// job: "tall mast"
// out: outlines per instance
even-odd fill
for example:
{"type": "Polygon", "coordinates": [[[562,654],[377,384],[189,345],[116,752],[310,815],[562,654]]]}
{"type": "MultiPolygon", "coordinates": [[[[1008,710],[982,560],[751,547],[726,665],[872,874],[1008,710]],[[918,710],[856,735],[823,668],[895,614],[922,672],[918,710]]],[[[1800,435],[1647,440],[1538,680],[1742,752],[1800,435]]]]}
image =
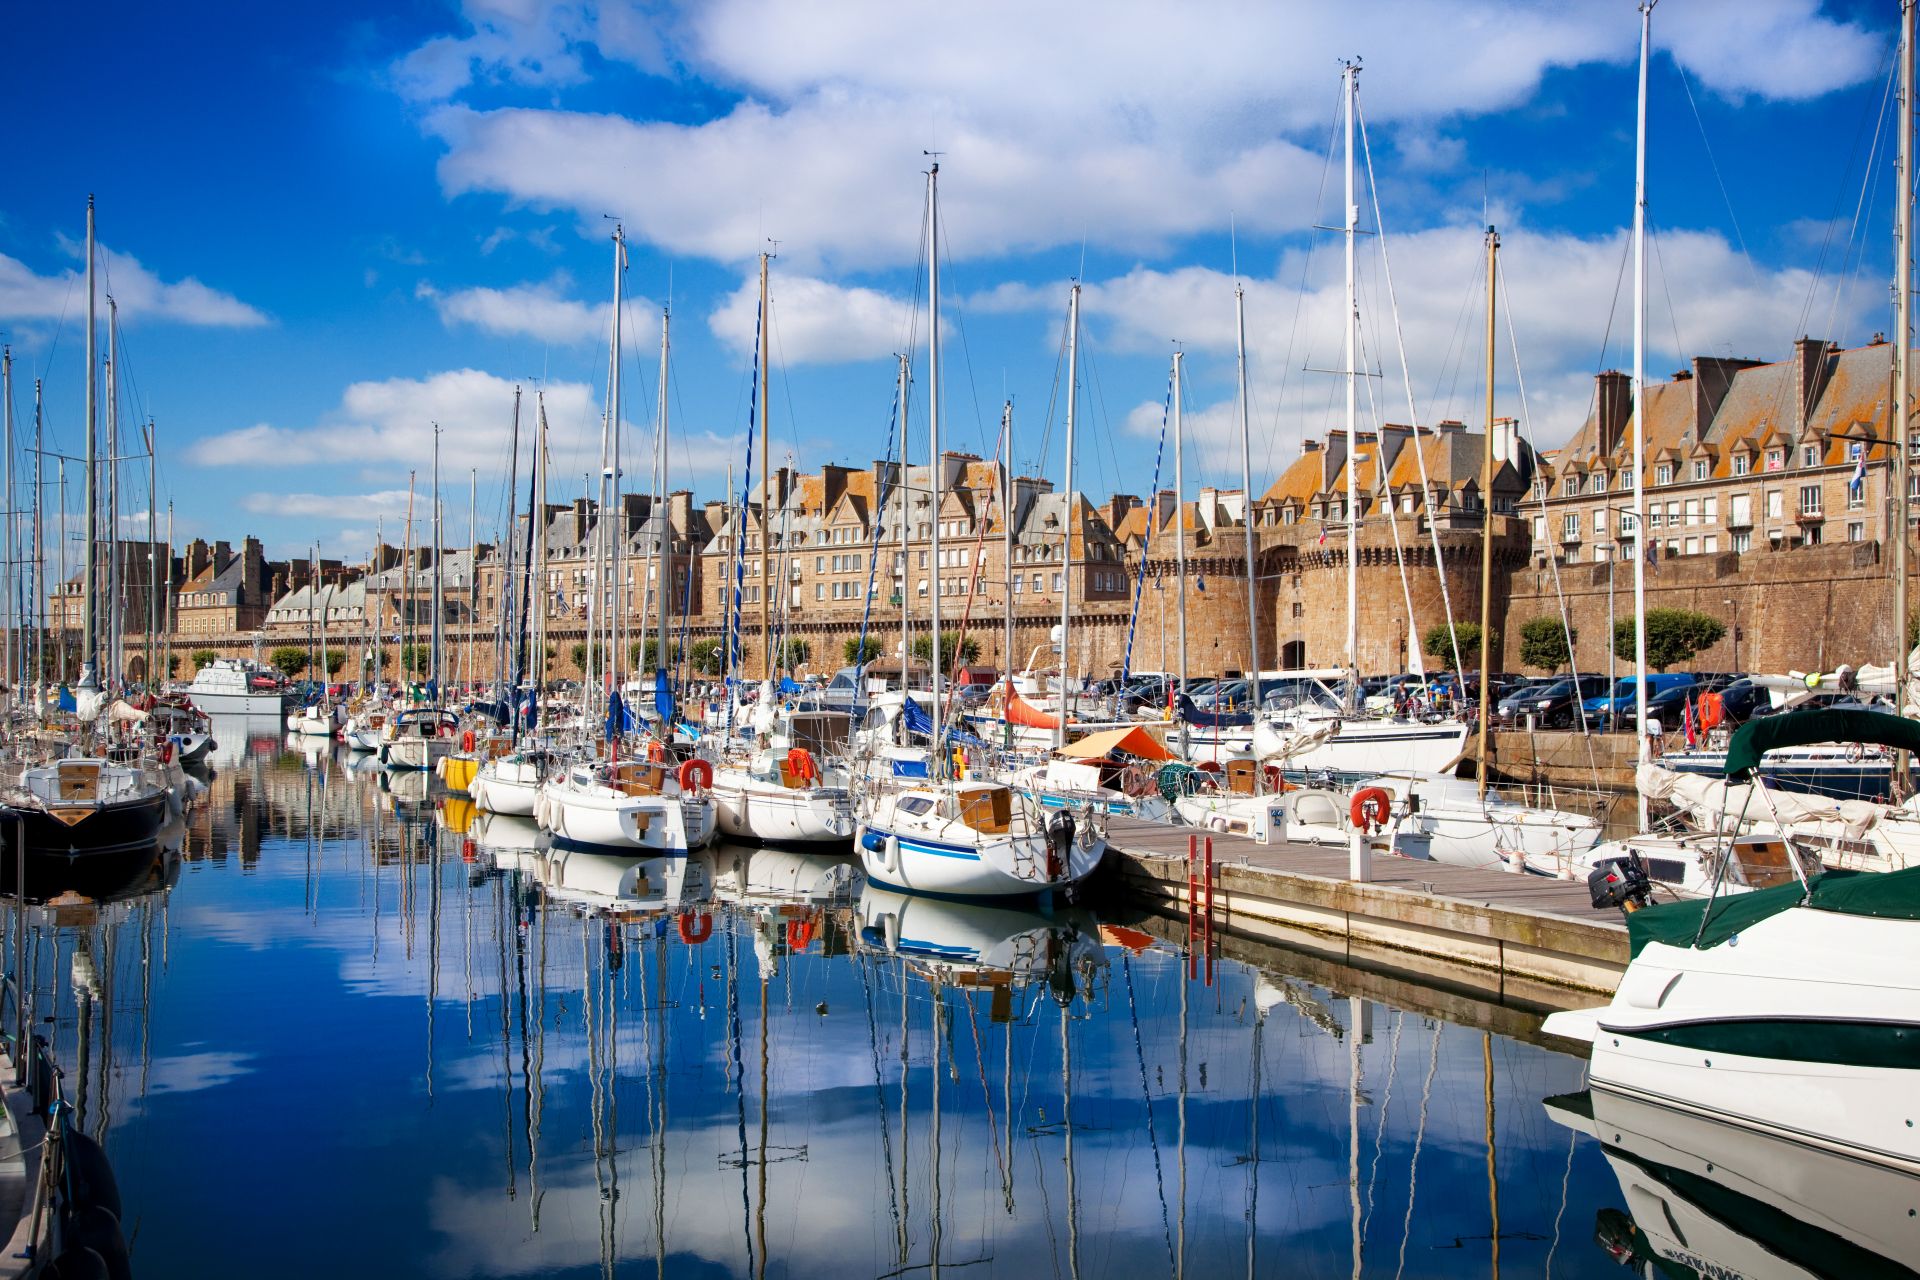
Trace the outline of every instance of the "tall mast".
{"type": "Polygon", "coordinates": [[[431,583],[430,678],[433,685],[436,702],[444,695],[442,678],[443,596],[442,550],[444,543],[439,479],[440,445],[441,428],[436,421],[433,426],[432,485],[432,552],[433,574],[431,583]]]}
{"type": "MultiPolygon", "coordinates": [[[[1635,697],[1639,761],[1644,764],[1650,757],[1646,718],[1647,668],[1645,626],[1645,567],[1651,544],[1646,533],[1644,480],[1646,411],[1644,374],[1645,336],[1645,266],[1644,245],[1647,88],[1650,41],[1650,17],[1654,0],[1641,0],[1641,29],[1636,136],[1636,170],[1633,218],[1634,294],[1633,331],[1633,513],[1634,517],[1635,697]]],[[[1649,818],[1648,798],[1642,792],[1638,797],[1639,828],[1645,831],[1649,818]]]]}
{"type": "MultiPolygon", "coordinates": [[[[518,461],[522,389],[516,383],[510,441],[510,465],[507,489],[508,511],[505,523],[504,550],[499,598],[500,603],[501,631],[495,666],[496,698],[511,697],[510,684],[515,674],[512,669],[519,655],[519,642],[524,629],[523,609],[515,605],[515,558],[518,461]]],[[[532,515],[530,510],[528,527],[532,529],[532,515]]],[[[473,568],[477,580],[477,563],[473,568]]]]}
{"type": "Polygon", "coordinates": [[[535,496],[531,517],[536,525],[530,571],[533,575],[529,596],[531,603],[532,642],[534,647],[533,670],[538,673],[531,680],[536,690],[544,687],[547,668],[545,641],[545,623],[549,597],[546,576],[547,539],[545,534],[547,505],[548,461],[546,449],[547,421],[544,409],[544,389],[536,398],[536,439],[533,462],[537,477],[533,489],[535,496]]]}
{"type": "Polygon", "coordinates": [[[470,469],[469,536],[469,559],[467,572],[468,624],[466,641],[463,645],[459,668],[465,682],[470,684],[477,681],[477,659],[475,653],[473,620],[477,615],[478,596],[477,571],[478,565],[477,542],[477,469],[470,469]]]}
{"type": "Polygon", "coordinates": [[[87,325],[85,343],[87,382],[85,392],[86,433],[85,462],[85,491],[81,636],[81,686],[98,688],[95,599],[99,586],[96,575],[98,522],[96,482],[97,426],[97,335],[95,273],[95,223],[94,200],[90,193],[88,200],[86,226],[87,325]]]}
{"type": "Polygon", "coordinates": [[[671,493],[669,481],[669,394],[670,307],[662,308],[656,447],[656,476],[661,505],[656,524],[657,561],[658,637],[656,644],[656,670],[671,672],[673,668],[670,652],[671,625],[670,620],[670,585],[676,581],[670,569],[674,538],[671,522],[671,493]]]}
{"type": "MultiPolygon", "coordinates": [[[[928,224],[929,328],[928,337],[931,519],[930,558],[930,622],[931,632],[930,659],[932,776],[938,778],[946,775],[942,747],[942,701],[940,696],[941,652],[940,608],[940,525],[942,490],[941,447],[939,429],[941,400],[939,357],[940,348],[937,178],[939,166],[936,160],[928,170],[928,224]]],[[[906,661],[903,657],[903,688],[906,661]]]]}
{"type": "Polygon", "coordinates": [[[109,315],[107,336],[108,354],[105,367],[106,481],[106,510],[103,532],[106,538],[107,567],[105,595],[106,615],[103,621],[108,679],[115,684],[124,678],[125,669],[121,649],[123,622],[117,475],[119,470],[117,370],[117,304],[110,292],[107,296],[109,315]]]}
{"type": "Polygon", "coordinates": [[[157,518],[155,430],[150,420],[145,435],[149,466],[147,527],[148,591],[148,623],[143,665],[144,678],[149,694],[156,688],[154,667],[156,633],[160,630],[158,563],[155,550],[156,522],[157,518]]]}
{"type": "Polygon", "coordinates": [[[409,477],[406,521],[403,537],[403,558],[401,564],[401,625],[400,682],[409,692],[417,655],[417,600],[415,594],[417,587],[413,558],[415,525],[414,516],[414,496],[416,473],[410,469],[409,477]]]}
{"type": "Polygon", "coordinates": [[[1003,404],[1002,438],[1003,442],[1002,499],[1001,519],[1004,563],[1005,611],[1002,665],[1011,678],[1015,638],[1014,555],[1014,512],[1015,492],[1013,475],[1012,422],[1013,414],[1012,403],[1009,398],[1003,404]]]}
{"type": "Polygon", "coordinates": [[[1495,410],[1494,387],[1495,357],[1495,314],[1498,238],[1494,227],[1487,228],[1486,394],[1486,426],[1481,473],[1482,531],[1480,599],[1479,682],[1478,710],[1479,732],[1478,764],[1476,769],[1478,794],[1484,801],[1487,787],[1489,732],[1489,642],[1491,619],[1493,520],[1493,483],[1495,472],[1495,410]]]}
{"type": "MultiPolygon", "coordinates": [[[[1183,694],[1187,691],[1188,659],[1185,617],[1186,603],[1186,560],[1185,551],[1182,413],[1183,409],[1182,377],[1183,353],[1176,350],[1172,358],[1172,416],[1175,447],[1175,499],[1174,510],[1176,537],[1176,571],[1181,620],[1178,630],[1178,691],[1183,694]]],[[[1186,732],[1183,721],[1182,736],[1186,732]]]]}
{"type": "Polygon", "coordinates": [[[33,631],[34,655],[32,666],[32,684],[35,690],[35,718],[38,722],[44,715],[44,698],[39,695],[46,678],[45,627],[41,624],[41,601],[43,590],[44,566],[42,501],[44,496],[42,479],[43,451],[43,382],[36,377],[34,385],[34,446],[32,520],[31,539],[33,574],[26,597],[31,604],[36,624],[33,631]]]}
{"type": "Polygon", "coordinates": [[[1261,705],[1260,678],[1261,662],[1257,605],[1258,580],[1254,525],[1254,499],[1252,489],[1250,457],[1250,420],[1245,337],[1244,288],[1236,281],[1236,350],[1238,386],[1238,412],[1243,471],[1244,510],[1243,518],[1249,657],[1250,707],[1254,715],[1258,716],[1261,705]]]}
{"type": "MultiPolygon", "coordinates": [[[[1915,75],[1915,0],[1901,0],[1900,76],[1901,80],[1898,144],[1898,182],[1896,214],[1896,332],[1894,354],[1895,385],[1891,417],[1893,452],[1889,472],[1893,517],[1893,625],[1896,712],[1904,715],[1912,676],[1908,642],[1909,470],[1912,316],[1913,119],[1915,75]]],[[[1908,769],[1907,752],[1896,754],[1894,774],[1895,787],[1904,792],[1908,769]]]]}
{"type": "Polygon", "coordinates": [[[17,506],[14,479],[14,408],[11,345],[0,347],[0,400],[4,400],[4,469],[5,517],[4,561],[0,562],[7,588],[3,593],[9,618],[5,651],[0,657],[0,681],[11,689],[15,683],[15,654],[20,643],[23,608],[17,592],[12,589],[19,571],[16,532],[17,506]]]}
{"type": "Polygon", "coordinates": [[[604,666],[608,675],[615,677],[620,669],[618,647],[626,612],[625,585],[622,579],[622,558],[626,529],[624,501],[622,495],[621,448],[623,287],[626,255],[622,225],[617,223],[614,235],[615,255],[614,303],[609,418],[608,430],[611,438],[611,475],[608,487],[608,507],[601,512],[608,529],[608,572],[613,603],[607,618],[608,648],[604,666]]]}
{"type": "Polygon", "coordinates": [[[1069,704],[1068,671],[1072,601],[1072,531],[1078,517],[1074,491],[1074,465],[1077,394],[1077,349],[1079,333],[1079,307],[1081,287],[1077,280],[1071,288],[1069,305],[1068,396],[1066,403],[1064,502],[1062,561],[1064,574],[1061,607],[1058,716],[1059,722],[1054,734],[1055,748],[1064,747],[1069,704]]]}
{"type": "Polygon", "coordinates": [[[1348,62],[1344,68],[1343,112],[1345,188],[1344,231],[1345,279],[1345,415],[1347,435],[1346,486],[1347,543],[1347,619],[1346,658],[1347,676],[1345,700],[1350,710],[1358,708],[1358,605],[1357,592],[1358,494],[1357,483],[1358,445],[1357,434],[1358,408],[1356,240],[1359,212],[1355,196],[1354,152],[1358,62],[1348,62]]]}
{"type": "Polygon", "coordinates": [[[759,304],[760,308],[759,397],[760,420],[761,500],[759,518],[760,633],[763,653],[762,681],[771,681],[774,668],[769,620],[769,608],[773,585],[769,575],[769,551],[770,507],[773,499],[770,483],[769,439],[769,352],[770,346],[768,281],[770,254],[764,251],[760,256],[759,304]]]}
{"type": "Polygon", "coordinates": [[[174,563],[171,553],[174,531],[173,505],[170,499],[168,506],[167,534],[165,555],[166,559],[166,590],[162,615],[166,639],[164,647],[164,676],[169,677],[173,675],[174,649],[174,638],[177,628],[177,609],[174,573],[174,563]]]}

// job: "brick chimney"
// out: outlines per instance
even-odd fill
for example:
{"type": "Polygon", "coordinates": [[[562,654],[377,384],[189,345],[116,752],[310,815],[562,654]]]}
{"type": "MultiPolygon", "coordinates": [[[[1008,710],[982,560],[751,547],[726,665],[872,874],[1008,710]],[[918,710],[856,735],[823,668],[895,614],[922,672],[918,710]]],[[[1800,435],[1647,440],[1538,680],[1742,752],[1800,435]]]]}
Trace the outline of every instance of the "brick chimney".
{"type": "Polygon", "coordinates": [[[1597,450],[1601,457],[1610,456],[1619,447],[1625,436],[1632,414],[1632,383],[1629,375],[1617,370],[1606,370],[1596,375],[1596,400],[1597,450]]]}
{"type": "Polygon", "coordinates": [[[1828,356],[1834,348],[1832,343],[1824,340],[1814,340],[1804,336],[1795,342],[1793,362],[1795,393],[1793,434],[1796,438],[1806,429],[1814,407],[1825,384],[1828,372],[1828,356]]]}
{"type": "Polygon", "coordinates": [[[571,511],[573,519],[573,529],[570,541],[577,543],[585,541],[590,523],[589,509],[591,504],[589,499],[583,497],[574,499],[571,505],[571,511]]]}
{"type": "Polygon", "coordinates": [[[189,543],[186,549],[184,573],[187,581],[191,582],[207,571],[210,566],[210,549],[204,540],[196,538],[189,543]]]}
{"type": "Polygon", "coordinates": [[[823,516],[830,511],[845,493],[849,477],[854,473],[854,469],[834,464],[827,464],[822,467],[821,474],[822,483],[821,512],[823,516]]]}
{"type": "Polygon", "coordinates": [[[1321,452],[1321,480],[1319,488],[1322,492],[1332,490],[1348,454],[1348,441],[1344,428],[1328,431],[1324,448],[1321,452]]]}
{"type": "Polygon", "coordinates": [[[1143,505],[1139,497],[1129,494],[1114,494],[1108,500],[1102,515],[1110,529],[1117,531],[1125,517],[1130,511],[1143,505]]]}

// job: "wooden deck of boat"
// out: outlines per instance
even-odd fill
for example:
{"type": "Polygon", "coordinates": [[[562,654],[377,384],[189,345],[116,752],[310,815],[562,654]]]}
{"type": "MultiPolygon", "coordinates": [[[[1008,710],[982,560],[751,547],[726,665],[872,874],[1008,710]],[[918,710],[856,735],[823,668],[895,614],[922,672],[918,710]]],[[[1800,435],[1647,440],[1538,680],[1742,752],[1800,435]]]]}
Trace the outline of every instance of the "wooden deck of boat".
{"type": "MultiPolygon", "coordinates": [[[[1494,971],[1504,980],[1611,992],[1627,960],[1626,930],[1619,912],[1595,910],[1582,883],[1375,854],[1369,883],[1349,881],[1346,850],[1290,843],[1263,845],[1248,837],[1215,833],[1213,839],[1215,928],[1250,935],[1313,934],[1340,939],[1344,947],[1386,948],[1494,971]]],[[[1131,888],[1186,912],[1188,842],[1196,830],[1115,817],[1108,822],[1108,844],[1122,882],[1131,888]]]]}

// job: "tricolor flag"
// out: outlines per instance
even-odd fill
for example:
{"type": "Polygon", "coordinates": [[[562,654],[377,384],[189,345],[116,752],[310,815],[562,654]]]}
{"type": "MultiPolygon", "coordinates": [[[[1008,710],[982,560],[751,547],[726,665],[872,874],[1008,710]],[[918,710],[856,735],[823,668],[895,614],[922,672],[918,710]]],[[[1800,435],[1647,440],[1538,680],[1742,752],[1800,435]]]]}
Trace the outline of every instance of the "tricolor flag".
{"type": "Polygon", "coordinates": [[[1317,541],[1317,545],[1324,545],[1327,540],[1327,527],[1323,524],[1317,541]]]}
{"type": "Polygon", "coordinates": [[[1849,490],[1857,494],[1863,490],[1867,471],[1867,462],[1864,448],[1857,443],[1851,446],[1855,459],[1856,464],[1848,483],[1849,490]]]}
{"type": "Polygon", "coordinates": [[[1683,726],[1686,745],[1690,749],[1696,746],[1696,720],[1692,698],[1688,696],[1683,703],[1683,726]]]}

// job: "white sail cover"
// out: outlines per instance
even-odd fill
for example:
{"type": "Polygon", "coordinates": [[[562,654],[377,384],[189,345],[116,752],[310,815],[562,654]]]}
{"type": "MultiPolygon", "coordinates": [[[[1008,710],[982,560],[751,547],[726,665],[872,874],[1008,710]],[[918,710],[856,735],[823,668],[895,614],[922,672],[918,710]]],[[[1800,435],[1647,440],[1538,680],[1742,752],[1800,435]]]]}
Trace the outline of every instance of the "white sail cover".
{"type": "Polygon", "coordinates": [[[1706,776],[1675,771],[1653,763],[1642,763],[1635,774],[1638,788],[1648,799],[1666,801],[1685,812],[1699,828],[1712,832],[1729,820],[1748,823],[1776,818],[1786,828],[1841,826],[1850,839],[1863,839],[1891,807],[1864,800],[1850,800],[1767,789],[1765,797],[1754,794],[1754,783],[1734,784],[1706,776]]]}

